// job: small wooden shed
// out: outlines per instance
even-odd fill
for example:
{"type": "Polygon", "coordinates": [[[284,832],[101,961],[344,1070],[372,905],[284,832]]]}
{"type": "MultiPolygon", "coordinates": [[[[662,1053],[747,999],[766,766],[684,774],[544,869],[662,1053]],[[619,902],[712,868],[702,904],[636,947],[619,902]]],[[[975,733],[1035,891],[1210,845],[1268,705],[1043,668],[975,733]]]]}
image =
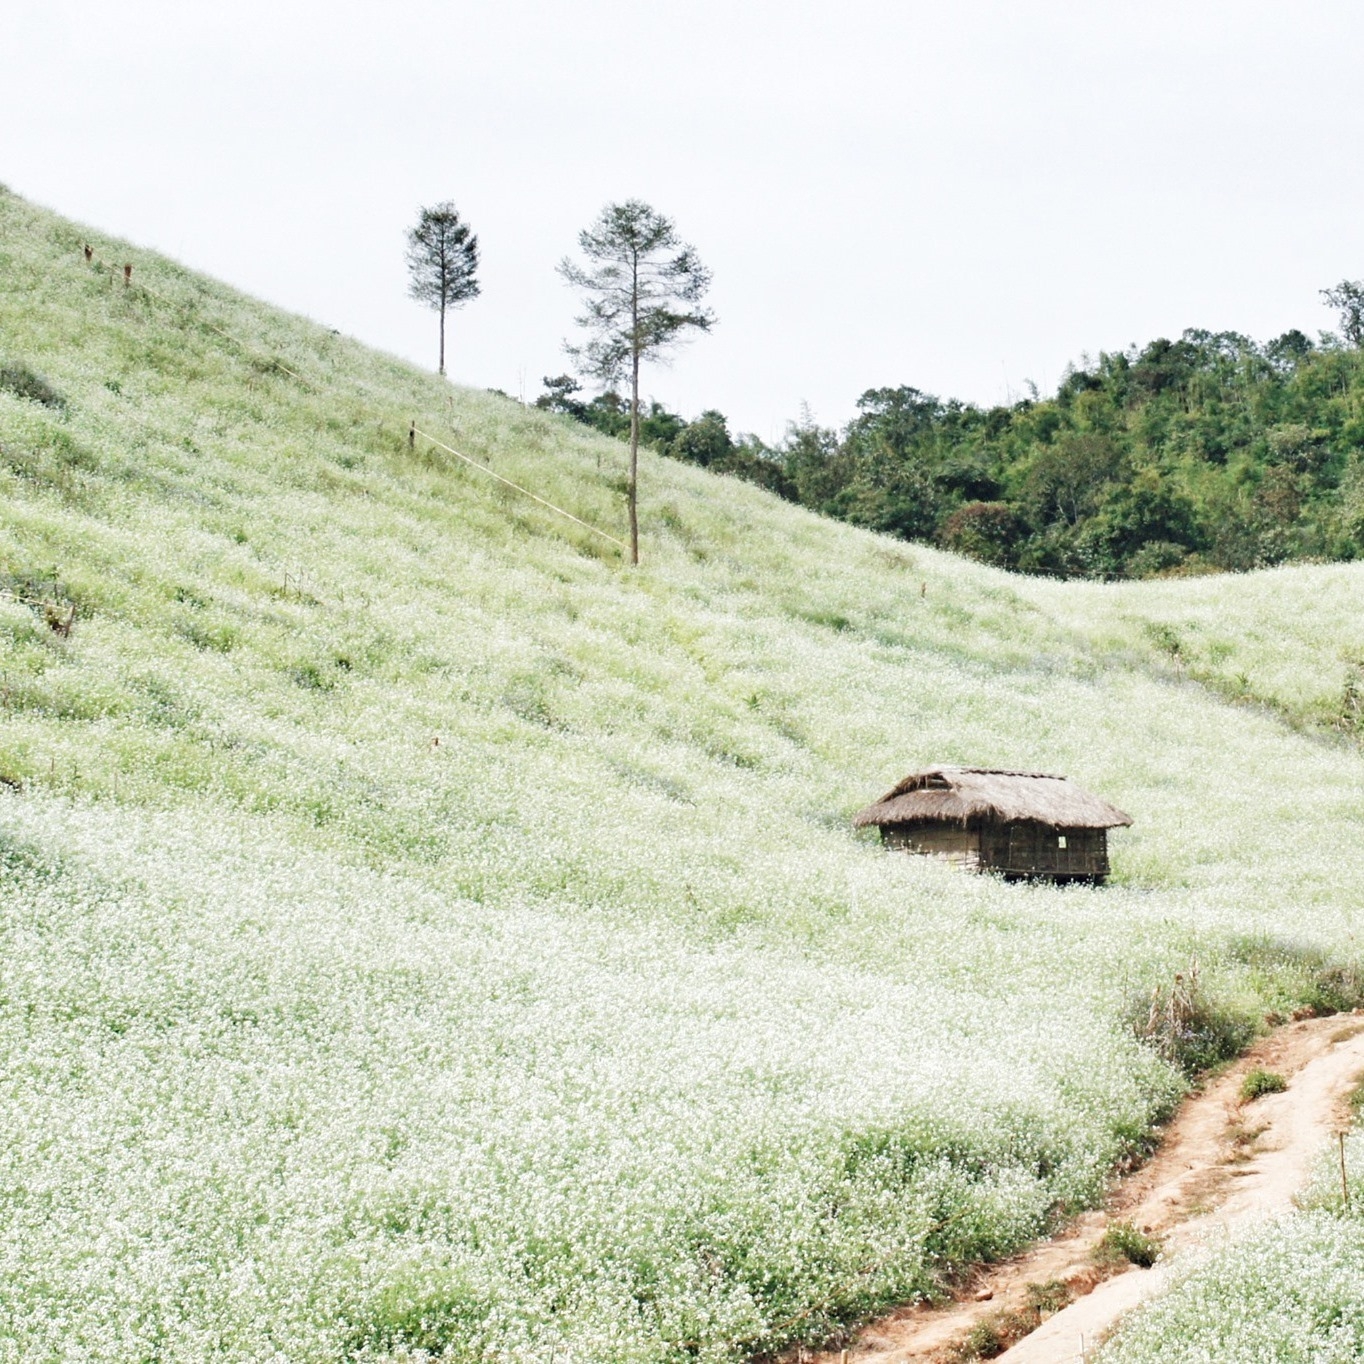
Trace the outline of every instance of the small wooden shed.
{"type": "Polygon", "coordinates": [[[854,816],[855,827],[878,827],[886,847],[940,857],[972,870],[1000,872],[1008,879],[1036,878],[1101,884],[1109,873],[1107,830],[1133,823],[1127,814],[1062,777],[1043,773],[938,765],[906,777],[882,798],[854,816]]]}

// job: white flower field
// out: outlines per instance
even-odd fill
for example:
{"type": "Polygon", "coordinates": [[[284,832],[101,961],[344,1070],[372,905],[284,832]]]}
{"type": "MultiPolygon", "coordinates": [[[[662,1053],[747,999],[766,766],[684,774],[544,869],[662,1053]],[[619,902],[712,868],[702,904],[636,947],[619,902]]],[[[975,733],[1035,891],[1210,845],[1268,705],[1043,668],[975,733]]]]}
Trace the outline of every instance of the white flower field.
{"type": "MultiPolygon", "coordinates": [[[[630,571],[611,546],[406,435],[410,421],[614,535],[621,525],[621,448],[563,420],[443,382],[0,193],[0,360],[44,375],[53,403],[0,391],[0,1360],[448,1360],[601,1364],[748,1360],[936,1289],[963,1262],[1006,1252],[1099,1196],[1115,1164],[1140,1150],[1186,1080],[1132,1034],[1132,1010],[1194,961],[1218,1005],[1247,1020],[1309,1000],[1325,965],[1357,960],[1364,865],[1364,766],[1342,705],[1364,642],[1360,565],[1114,588],[1026,580],[812,517],[751,487],[645,455],[640,478],[644,565],[630,571]],[[918,764],[936,759],[1064,772],[1134,815],[1111,841],[1115,878],[1103,889],[1010,885],[885,852],[850,829],[850,815],[918,764]],[[84,240],[158,292],[149,298],[82,259],[84,240]]],[[[1320,1254],[1358,1261],[1334,1222],[1320,1254]]]]}

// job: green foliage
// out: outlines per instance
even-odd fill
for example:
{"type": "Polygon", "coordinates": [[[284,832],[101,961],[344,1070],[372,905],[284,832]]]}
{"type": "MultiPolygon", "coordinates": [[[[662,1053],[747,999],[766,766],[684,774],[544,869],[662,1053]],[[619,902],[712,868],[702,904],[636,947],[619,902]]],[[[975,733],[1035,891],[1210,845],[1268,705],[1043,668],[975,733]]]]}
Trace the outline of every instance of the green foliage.
{"type": "Polygon", "coordinates": [[[1119,1221],[1110,1223],[1095,1250],[1096,1262],[1109,1264],[1127,1262],[1139,1267],[1148,1268],[1154,1265],[1160,1254],[1160,1242],[1129,1223],[1119,1221]]]}
{"type": "Polygon", "coordinates": [[[1129,1022],[1135,1035],[1166,1061],[1178,1066],[1186,1075],[1193,1076],[1239,1054],[1255,1034],[1254,1019],[1211,996],[1204,988],[1196,961],[1189,970],[1176,973],[1170,983],[1157,985],[1147,998],[1134,1001],[1129,1008],[1129,1022]]]}
{"type": "Polygon", "coordinates": [[[1008,1348],[1013,1338],[1012,1323],[1001,1314],[993,1314],[973,1324],[957,1351],[957,1358],[964,1362],[997,1358],[1008,1348]]]}
{"type": "Polygon", "coordinates": [[[1240,935],[1227,946],[1231,960],[1243,967],[1257,997],[1266,1001],[1277,1016],[1302,1009],[1319,1016],[1345,1012],[1364,1006],[1364,972],[1354,960],[1336,958],[1320,948],[1278,937],[1240,935]]]}
{"type": "Polygon", "coordinates": [[[27,400],[35,402],[52,409],[64,411],[67,406],[67,400],[48,380],[24,364],[13,362],[0,366],[0,389],[27,400]]]}
{"type": "Polygon", "coordinates": [[[1350,1089],[1347,1095],[1347,1105],[1353,1122],[1358,1125],[1364,1116],[1364,1079],[1362,1079],[1350,1089]]]}
{"type": "Polygon", "coordinates": [[[1073,1291],[1065,1281],[1053,1279],[1044,1282],[1028,1284],[1026,1291],[1026,1302],[1027,1306],[1041,1313],[1054,1314],[1069,1304],[1073,1297],[1073,1291]]]}
{"type": "Polygon", "coordinates": [[[727,463],[718,413],[705,413],[681,435],[654,443],[664,453],[751,479],[824,514],[896,536],[933,543],[999,566],[1062,577],[1136,578],[1251,569],[1308,558],[1349,560],[1364,555],[1364,352],[1353,339],[1360,296],[1334,290],[1349,348],[1328,337],[1318,345],[1296,330],[1261,345],[1240,334],[1195,330],[1072,367],[1052,397],[984,409],[903,387],[868,390],[859,401],[859,414],[841,433],[796,424],[776,449],[745,437],[744,458],[727,463]]]}
{"type": "Polygon", "coordinates": [[[974,1361],[996,1358],[1037,1328],[1046,1317],[1063,1309],[1072,1299],[1072,1292],[1068,1285],[1058,1280],[1027,1284],[1023,1306],[1020,1310],[991,1312],[976,1322],[952,1353],[952,1358],[960,1364],[970,1364],[974,1361]]]}
{"type": "Polygon", "coordinates": [[[1287,1080],[1280,1074],[1257,1067],[1247,1073],[1240,1087],[1240,1095],[1243,1100],[1249,1102],[1268,1094],[1279,1093],[1287,1089],[1287,1080]]]}
{"type": "Polygon", "coordinates": [[[348,1357],[381,1354],[386,1357],[418,1351],[448,1359],[473,1360],[486,1357],[488,1318],[495,1314],[495,1306],[446,1268],[419,1266],[408,1277],[385,1286],[371,1302],[359,1304],[348,1314],[358,1318],[347,1333],[346,1350],[348,1357]]]}

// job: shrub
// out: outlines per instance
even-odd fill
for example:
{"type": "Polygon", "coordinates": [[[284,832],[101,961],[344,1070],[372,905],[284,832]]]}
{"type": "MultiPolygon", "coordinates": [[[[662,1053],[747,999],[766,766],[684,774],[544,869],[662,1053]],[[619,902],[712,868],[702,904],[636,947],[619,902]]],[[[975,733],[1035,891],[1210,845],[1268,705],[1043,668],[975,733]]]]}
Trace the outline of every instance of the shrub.
{"type": "Polygon", "coordinates": [[[1139,1267],[1148,1268],[1154,1264],[1159,1256],[1161,1247],[1159,1241],[1126,1222],[1113,1222],[1106,1230],[1095,1250],[1094,1257],[1101,1264],[1115,1264],[1125,1261],[1139,1267]]]}
{"type": "Polygon", "coordinates": [[[1254,1023],[1247,1017],[1210,999],[1202,988],[1197,961],[1187,973],[1177,973],[1169,987],[1158,985],[1147,999],[1135,1002],[1129,1009],[1129,1021],[1135,1035],[1190,1077],[1234,1056],[1244,1049],[1254,1035],[1254,1023]]]}
{"type": "Polygon", "coordinates": [[[1053,1280],[1028,1284],[1026,1291],[1026,1299],[1028,1307],[1040,1313],[1053,1314],[1060,1311],[1071,1302],[1073,1295],[1070,1286],[1062,1280],[1053,1280]]]}
{"type": "Polygon", "coordinates": [[[1351,1089],[1346,1098],[1347,1105],[1353,1122],[1357,1124],[1364,1120],[1364,1079],[1351,1089]]]}
{"type": "Polygon", "coordinates": [[[1318,1015],[1347,1012],[1364,1004],[1364,977],[1354,963],[1330,963],[1324,965],[1314,976],[1304,1002],[1318,1015]]]}
{"type": "Polygon", "coordinates": [[[1184,546],[1166,541],[1156,540],[1147,542],[1129,556],[1124,566],[1125,575],[1132,578],[1144,578],[1167,574],[1183,565],[1188,557],[1188,550],[1184,546]]]}
{"type": "Polygon", "coordinates": [[[1027,1285],[1025,1307],[1017,1311],[998,1311],[976,1322],[951,1355],[960,1364],[968,1364],[972,1361],[996,1358],[1040,1326],[1045,1316],[1061,1310],[1071,1301],[1072,1295],[1068,1285],[1058,1280],[1027,1285]]]}
{"type": "Polygon", "coordinates": [[[50,408],[65,411],[67,404],[65,397],[42,376],[22,364],[13,363],[0,366],[0,388],[21,398],[36,402],[50,408]]]}
{"type": "Polygon", "coordinates": [[[959,1348],[958,1357],[961,1362],[996,1358],[1009,1347],[1011,1334],[1002,1315],[997,1315],[982,1320],[973,1326],[959,1348]]]}
{"type": "Polygon", "coordinates": [[[1282,1092],[1287,1089],[1287,1082],[1284,1077],[1276,1073],[1258,1067],[1253,1069],[1244,1077],[1240,1089],[1241,1098],[1246,1101],[1252,1101],[1264,1095],[1282,1092]]]}
{"type": "Polygon", "coordinates": [[[1347,1012],[1364,1004],[1364,970],[1354,961],[1334,957],[1319,947],[1267,935],[1242,935],[1229,943],[1229,958],[1247,969],[1256,994],[1273,1001],[1277,1013],[1288,1015],[1300,1009],[1309,1009],[1316,1015],[1347,1012]]]}

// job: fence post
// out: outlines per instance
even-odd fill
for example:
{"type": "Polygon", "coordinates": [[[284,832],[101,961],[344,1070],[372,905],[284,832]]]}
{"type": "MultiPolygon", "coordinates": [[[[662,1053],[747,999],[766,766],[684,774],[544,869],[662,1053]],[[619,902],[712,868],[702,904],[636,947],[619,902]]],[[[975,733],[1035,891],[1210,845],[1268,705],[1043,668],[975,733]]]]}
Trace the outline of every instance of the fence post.
{"type": "Polygon", "coordinates": [[[415,441],[416,437],[415,424],[414,420],[410,425],[408,436],[408,441],[409,449],[415,449],[415,441]]]}
{"type": "Polygon", "coordinates": [[[133,268],[132,264],[125,264],[123,267],[123,274],[125,286],[130,284],[133,268]]]}
{"type": "Polygon", "coordinates": [[[91,261],[93,257],[93,249],[88,243],[83,246],[84,257],[87,262],[91,261]]]}

